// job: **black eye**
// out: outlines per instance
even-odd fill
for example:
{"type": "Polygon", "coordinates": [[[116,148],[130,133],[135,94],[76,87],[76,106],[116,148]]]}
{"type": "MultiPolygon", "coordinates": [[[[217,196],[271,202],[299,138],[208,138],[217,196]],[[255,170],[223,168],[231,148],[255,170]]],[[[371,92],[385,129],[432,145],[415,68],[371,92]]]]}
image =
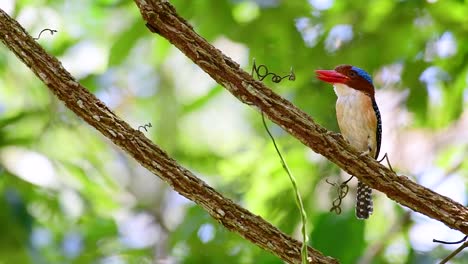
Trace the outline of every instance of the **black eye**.
{"type": "Polygon", "coordinates": [[[357,76],[356,72],[354,71],[350,71],[349,74],[350,77],[353,78],[357,76]]]}

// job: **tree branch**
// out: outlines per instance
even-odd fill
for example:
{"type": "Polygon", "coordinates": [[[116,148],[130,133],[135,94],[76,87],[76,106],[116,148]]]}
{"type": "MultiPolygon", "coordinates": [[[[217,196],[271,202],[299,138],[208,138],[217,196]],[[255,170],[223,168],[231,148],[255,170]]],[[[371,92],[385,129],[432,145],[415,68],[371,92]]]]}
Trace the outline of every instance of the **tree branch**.
{"type": "Polygon", "coordinates": [[[195,63],[242,102],[254,106],[263,112],[270,119],[314,151],[324,156],[347,172],[373,188],[385,193],[389,198],[420,213],[437,220],[452,228],[468,234],[468,208],[444,196],[438,194],[412,181],[405,176],[398,176],[394,173],[368,156],[362,156],[339,135],[329,131],[317,124],[305,113],[266,87],[263,83],[256,81],[236,63],[222,53],[193,31],[192,27],[176,13],[175,8],[166,0],[135,0],[149,29],[167,39],[195,63]]]}
{"type": "MultiPolygon", "coordinates": [[[[143,166],[166,182],[177,192],[201,206],[215,219],[228,229],[237,233],[264,249],[290,263],[300,263],[300,242],[283,233],[260,217],[255,215],[223,196],[197,177],[191,172],[181,166],[140,132],[132,128],[125,122],[118,117],[105,105],[81,85],[66,71],[55,57],[46,53],[43,48],[34,41],[21,26],[18,22],[9,17],[4,11],[0,9],[0,40],[21,60],[32,70],[67,107],[130,155],[143,166]]],[[[312,263],[339,263],[334,259],[326,256],[309,246],[308,253],[312,263]]]]}

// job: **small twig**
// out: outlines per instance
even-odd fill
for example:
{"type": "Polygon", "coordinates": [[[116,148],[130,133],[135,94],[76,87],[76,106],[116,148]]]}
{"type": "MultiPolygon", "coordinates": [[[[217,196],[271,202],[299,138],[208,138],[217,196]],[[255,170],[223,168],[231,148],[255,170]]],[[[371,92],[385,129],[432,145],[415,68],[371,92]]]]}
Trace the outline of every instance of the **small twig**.
{"type": "Polygon", "coordinates": [[[458,241],[451,242],[445,241],[434,239],[433,238],[433,242],[438,243],[451,245],[455,244],[459,244],[462,243],[466,241],[468,237],[468,235],[466,236],[462,239],[458,241]]]}
{"type": "Polygon", "coordinates": [[[345,181],[341,184],[346,184],[353,178],[355,177],[353,176],[352,176],[347,180],[345,181]]]}
{"type": "Polygon", "coordinates": [[[288,78],[288,80],[293,81],[295,80],[295,75],[293,69],[293,67],[291,67],[290,72],[289,74],[284,76],[280,76],[274,73],[270,72],[266,66],[262,64],[261,65],[257,67],[255,61],[255,59],[253,59],[253,66],[251,75],[254,76],[254,72],[259,81],[262,81],[267,77],[271,75],[271,79],[274,83],[278,83],[282,81],[283,79],[288,78]]]}
{"type": "Polygon", "coordinates": [[[151,128],[152,126],[152,124],[150,123],[149,123],[142,125],[138,126],[138,130],[141,132],[140,128],[141,129],[144,129],[146,133],[147,132],[148,132],[147,128],[151,128]]]}
{"type": "Polygon", "coordinates": [[[329,182],[327,178],[325,181],[334,187],[337,187],[337,191],[338,197],[333,200],[332,204],[332,208],[330,208],[330,212],[334,211],[338,216],[342,212],[341,208],[341,204],[344,198],[347,196],[349,189],[348,182],[355,176],[351,176],[350,178],[340,184],[329,182]]]}
{"type": "Polygon", "coordinates": [[[383,158],[377,161],[380,163],[385,159],[386,160],[390,170],[393,172],[395,172],[392,167],[387,154],[386,152],[385,155],[382,157],[383,158]]]}
{"type": "Polygon", "coordinates": [[[41,36],[41,34],[45,31],[49,31],[51,35],[52,35],[57,32],[59,31],[56,30],[47,28],[45,29],[44,29],[40,32],[36,38],[32,38],[35,40],[39,40],[41,36]]]}

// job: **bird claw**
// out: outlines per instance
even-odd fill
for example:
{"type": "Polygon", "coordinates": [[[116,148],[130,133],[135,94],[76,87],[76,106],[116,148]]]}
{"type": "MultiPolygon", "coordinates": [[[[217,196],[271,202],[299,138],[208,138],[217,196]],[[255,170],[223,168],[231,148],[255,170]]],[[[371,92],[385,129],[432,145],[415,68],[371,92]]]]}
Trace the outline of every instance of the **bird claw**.
{"type": "Polygon", "coordinates": [[[366,156],[370,154],[370,150],[369,150],[362,152],[360,155],[361,157],[366,156]]]}

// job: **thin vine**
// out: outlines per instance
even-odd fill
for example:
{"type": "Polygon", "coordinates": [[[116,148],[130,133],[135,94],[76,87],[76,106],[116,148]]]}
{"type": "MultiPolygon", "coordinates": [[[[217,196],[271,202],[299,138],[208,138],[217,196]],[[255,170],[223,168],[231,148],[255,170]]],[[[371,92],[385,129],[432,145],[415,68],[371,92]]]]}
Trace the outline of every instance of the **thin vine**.
{"type": "MultiPolygon", "coordinates": [[[[302,236],[301,257],[301,263],[304,264],[310,263],[309,262],[307,247],[308,242],[307,227],[306,228],[307,221],[307,216],[302,200],[300,193],[297,187],[296,179],[292,174],[288,166],[277,145],[276,141],[267,126],[264,114],[265,113],[261,112],[262,120],[265,129],[270,138],[279,157],[283,168],[287,174],[291,182],[294,191],[295,197],[295,201],[301,214],[301,232],[302,236]]],[[[295,76],[292,67],[289,74],[284,76],[280,76],[274,73],[270,72],[267,67],[263,64],[257,67],[254,59],[252,70],[252,76],[256,75],[257,79],[261,81],[265,79],[266,77],[271,76],[271,80],[276,83],[278,83],[287,77],[291,81],[295,81],[295,76]]]]}

